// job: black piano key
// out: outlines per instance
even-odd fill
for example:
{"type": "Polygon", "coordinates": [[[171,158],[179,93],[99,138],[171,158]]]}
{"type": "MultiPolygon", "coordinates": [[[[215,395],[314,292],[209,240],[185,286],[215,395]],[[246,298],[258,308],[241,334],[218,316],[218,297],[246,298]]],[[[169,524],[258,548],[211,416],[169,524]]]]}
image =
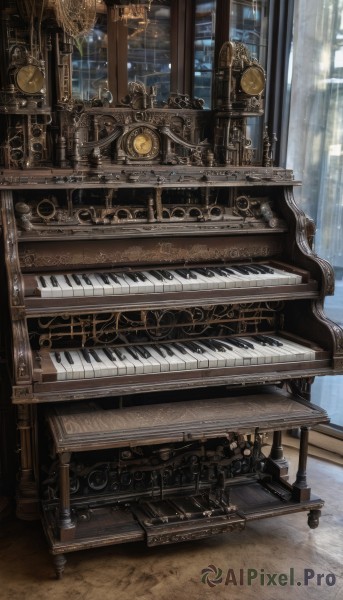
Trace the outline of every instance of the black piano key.
{"type": "Polygon", "coordinates": [[[161,346],[166,352],[170,357],[174,356],[174,353],[171,347],[170,349],[170,346],[166,345],[162,345],[164,346],[161,346]]]}
{"type": "Polygon", "coordinates": [[[136,360],[139,360],[139,356],[137,352],[131,347],[127,347],[126,349],[129,354],[136,360]]]}
{"type": "MultiPolygon", "coordinates": [[[[226,348],[225,347],[221,342],[221,341],[216,340],[212,340],[213,345],[214,344],[218,351],[223,352],[225,352],[226,348]]],[[[229,349],[232,349],[230,346],[229,349]]]]}
{"type": "Polygon", "coordinates": [[[236,265],[232,267],[232,269],[240,274],[247,275],[249,275],[249,271],[244,267],[239,265],[236,265]]]}
{"type": "Polygon", "coordinates": [[[227,350],[233,351],[233,349],[230,345],[226,340],[219,340],[221,341],[217,343],[221,343],[224,347],[226,351],[227,350]]]}
{"type": "Polygon", "coordinates": [[[114,273],[110,273],[108,274],[109,276],[112,280],[113,281],[118,284],[120,284],[120,282],[116,275],[112,274],[114,273]]]}
{"type": "Polygon", "coordinates": [[[46,288],[47,286],[46,282],[43,276],[39,276],[39,279],[41,283],[43,288],[46,288]]]}
{"type": "Polygon", "coordinates": [[[123,361],[124,360],[124,356],[123,355],[120,351],[120,350],[116,348],[117,349],[112,349],[112,350],[119,360],[123,361]]]}
{"type": "Polygon", "coordinates": [[[266,341],[263,337],[264,336],[258,335],[253,335],[252,338],[262,345],[264,346],[268,345],[266,341]]]}
{"type": "Polygon", "coordinates": [[[189,275],[190,279],[197,279],[197,276],[195,272],[191,269],[189,271],[189,275]]]}
{"type": "Polygon", "coordinates": [[[149,271],[149,274],[152,274],[158,281],[163,282],[164,280],[164,279],[163,275],[159,272],[155,270],[151,270],[153,271],[149,271]]]}
{"type": "Polygon", "coordinates": [[[72,277],[77,285],[82,286],[81,280],[80,279],[76,274],[72,274],[72,277]]]}
{"type": "Polygon", "coordinates": [[[54,353],[56,361],[59,363],[61,363],[61,357],[60,352],[56,352],[54,353]]]}
{"type": "Polygon", "coordinates": [[[138,272],[137,274],[136,272],[136,275],[140,281],[144,282],[147,281],[147,277],[142,273],[138,272]]]}
{"type": "Polygon", "coordinates": [[[98,273],[98,275],[103,282],[104,283],[108,285],[110,284],[110,282],[109,278],[106,274],[102,273],[98,273]]]}
{"type": "Polygon", "coordinates": [[[215,273],[217,273],[222,276],[226,277],[228,276],[228,272],[223,269],[225,268],[217,267],[214,269],[215,273]]]}
{"type": "Polygon", "coordinates": [[[215,276],[215,273],[209,269],[207,268],[196,268],[195,271],[201,275],[205,276],[206,277],[211,278],[215,276]]]}
{"type": "Polygon", "coordinates": [[[241,342],[245,344],[247,348],[248,347],[249,348],[254,349],[254,345],[249,341],[248,341],[245,339],[241,339],[241,342]]]}
{"type": "Polygon", "coordinates": [[[225,270],[228,275],[235,275],[235,274],[234,270],[227,267],[222,268],[225,270]]]}
{"type": "Polygon", "coordinates": [[[184,279],[188,280],[190,279],[190,275],[189,271],[183,270],[181,269],[177,269],[174,271],[184,279]]]}
{"type": "Polygon", "coordinates": [[[231,344],[236,347],[240,348],[244,348],[244,346],[240,341],[235,338],[236,339],[230,338],[230,344],[231,344]]]}
{"type": "Polygon", "coordinates": [[[173,280],[174,278],[174,276],[170,272],[165,270],[161,270],[161,273],[164,278],[169,280],[173,280]]]}
{"type": "Polygon", "coordinates": [[[206,339],[207,340],[201,340],[202,345],[211,350],[216,352],[217,350],[217,349],[214,343],[210,340],[206,339]]]}
{"type": "Polygon", "coordinates": [[[64,275],[64,278],[66,282],[69,287],[72,287],[72,285],[68,276],[66,275],[64,275]]]}
{"type": "Polygon", "coordinates": [[[280,342],[280,341],[273,338],[272,337],[263,335],[263,336],[267,341],[270,345],[280,347],[284,345],[280,342]]]}
{"type": "Polygon", "coordinates": [[[163,358],[166,358],[166,354],[161,346],[154,346],[154,350],[163,358]]]}
{"type": "Polygon", "coordinates": [[[139,281],[139,280],[136,274],[132,273],[125,273],[126,276],[131,280],[136,283],[139,281]]]}
{"type": "Polygon", "coordinates": [[[82,274],[82,278],[85,282],[88,285],[94,286],[93,285],[91,281],[87,275],[86,274],[82,274]]]}
{"type": "Polygon", "coordinates": [[[90,349],[89,352],[89,354],[93,357],[96,362],[100,363],[102,362],[100,358],[96,352],[96,350],[92,349],[90,349]]]}
{"type": "Polygon", "coordinates": [[[178,343],[174,343],[175,348],[180,351],[181,354],[186,355],[187,353],[186,349],[180,344],[178,343]]]}
{"type": "Polygon", "coordinates": [[[258,269],[254,268],[256,267],[252,265],[247,265],[249,266],[245,266],[245,267],[251,275],[252,274],[260,274],[258,270],[258,269]]]}
{"type": "Polygon", "coordinates": [[[66,358],[69,363],[70,364],[74,364],[74,361],[69,351],[65,351],[64,354],[66,358]]]}
{"type": "Polygon", "coordinates": [[[193,352],[200,354],[204,354],[204,350],[194,342],[183,342],[184,346],[193,352]]]}
{"type": "Polygon", "coordinates": [[[86,362],[90,363],[91,364],[90,354],[88,349],[84,348],[82,348],[81,351],[82,355],[86,362]]]}
{"type": "Polygon", "coordinates": [[[103,347],[103,351],[107,357],[108,358],[112,361],[114,362],[116,361],[116,357],[114,353],[109,348],[105,347],[104,349],[103,347]]]}
{"type": "Polygon", "coordinates": [[[273,270],[258,264],[257,263],[254,267],[259,273],[264,274],[270,273],[274,271],[273,270]]]}
{"type": "Polygon", "coordinates": [[[151,355],[149,351],[145,348],[142,346],[135,346],[135,350],[144,358],[147,359],[151,357],[151,355]]]}
{"type": "Polygon", "coordinates": [[[271,267],[264,265],[257,264],[259,265],[255,265],[255,269],[256,268],[260,269],[262,273],[270,274],[274,273],[274,269],[271,268],[271,267]]]}
{"type": "Polygon", "coordinates": [[[53,274],[51,277],[50,275],[51,284],[52,282],[53,287],[58,287],[58,283],[56,278],[53,274]]]}

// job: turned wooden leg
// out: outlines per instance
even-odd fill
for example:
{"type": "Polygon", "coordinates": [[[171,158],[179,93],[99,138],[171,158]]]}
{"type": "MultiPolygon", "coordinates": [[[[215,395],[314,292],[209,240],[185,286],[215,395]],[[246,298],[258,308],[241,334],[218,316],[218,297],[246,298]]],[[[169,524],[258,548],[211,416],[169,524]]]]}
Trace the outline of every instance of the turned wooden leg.
{"type": "Polygon", "coordinates": [[[288,472],[288,463],[284,456],[283,452],[282,439],[282,431],[275,431],[273,434],[273,441],[269,457],[268,458],[268,472],[273,474],[277,478],[282,478],[286,479],[288,472]]]}
{"type": "Polygon", "coordinates": [[[59,483],[60,489],[59,512],[60,541],[67,541],[73,539],[75,532],[75,525],[72,520],[71,516],[70,499],[70,475],[69,471],[70,455],[69,453],[63,453],[58,456],[60,461],[59,468],[59,483]]]}
{"type": "Polygon", "coordinates": [[[54,566],[57,579],[61,579],[63,574],[66,562],[67,562],[64,554],[59,554],[54,556],[53,561],[54,566]]]}
{"type": "Polygon", "coordinates": [[[307,461],[308,447],[309,431],[309,427],[301,427],[300,447],[299,452],[299,463],[298,470],[295,483],[293,485],[293,498],[298,501],[303,501],[309,499],[311,494],[311,489],[307,485],[307,476],[306,471],[307,461]]]}

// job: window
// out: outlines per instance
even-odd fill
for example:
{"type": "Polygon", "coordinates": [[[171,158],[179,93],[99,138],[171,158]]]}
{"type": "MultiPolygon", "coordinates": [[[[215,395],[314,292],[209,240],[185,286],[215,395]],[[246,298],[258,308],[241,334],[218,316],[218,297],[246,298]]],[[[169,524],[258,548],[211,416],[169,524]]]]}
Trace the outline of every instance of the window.
{"type": "MultiPolygon", "coordinates": [[[[315,250],[318,255],[328,260],[334,267],[336,282],[335,296],[327,298],[325,302],[325,313],[333,320],[343,326],[343,0],[303,0],[295,3],[293,67],[288,148],[288,166],[294,170],[296,178],[302,180],[303,184],[296,194],[297,203],[316,221],[317,229],[315,243],[315,250]]],[[[327,410],[333,424],[343,426],[343,408],[340,400],[343,390],[343,376],[317,378],[313,387],[313,401],[327,410]]]]}
{"type": "Polygon", "coordinates": [[[196,2],[195,17],[194,56],[194,96],[204,100],[206,108],[211,108],[212,80],[213,78],[214,58],[215,32],[215,1],[205,2],[202,0],[196,2]]]}

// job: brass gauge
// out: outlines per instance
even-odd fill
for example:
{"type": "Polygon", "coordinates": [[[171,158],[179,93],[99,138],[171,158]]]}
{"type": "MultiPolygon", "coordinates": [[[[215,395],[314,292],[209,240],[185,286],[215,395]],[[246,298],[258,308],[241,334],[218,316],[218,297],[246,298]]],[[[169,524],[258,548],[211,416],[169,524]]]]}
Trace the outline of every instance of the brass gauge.
{"type": "Polygon", "coordinates": [[[153,141],[151,135],[145,132],[138,134],[133,140],[132,144],[135,151],[140,155],[146,155],[150,153],[153,145],[153,141]]]}
{"type": "Polygon", "coordinates": [[[255,96],[260,94],[263,92],[265,85],[265,75],[263,69],[254,65],[247,68],[243,73],[241,77],[240,84],[242,91],[246,94],[250,96],[255,96]]]}
{"type": "Polygon", "coordinates": [[[45,80],[43,72],[36,66],[32,64],[28,64],[18,69],[16,76],[16,83],[20,91],[27,94],[36,94],[42,92],[44,88],[45,84],[45,80]]]}
{"type": "Polygon", "coordinates": [[[127,153],[134,158],[138,158],[149,159],[154,158],[158,155],[160,148],[160,143],[158,135],[151,129],[147,127],[140,127],[135,129],[128,135],[127,142],[127,153]]]}

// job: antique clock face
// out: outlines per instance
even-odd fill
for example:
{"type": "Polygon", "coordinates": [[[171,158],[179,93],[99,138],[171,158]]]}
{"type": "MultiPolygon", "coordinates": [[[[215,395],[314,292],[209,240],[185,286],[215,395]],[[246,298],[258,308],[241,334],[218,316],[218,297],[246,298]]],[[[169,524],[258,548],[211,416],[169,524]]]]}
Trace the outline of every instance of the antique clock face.
{"type": "Polygon", "coordinates": [[[160,148],[160,141],[158,135],[151,129],[147,127],[140,127],[131,131],[127,138],[127,153],[133,158],[150,159],[154,158],[158,155],[160,148]]]}
{"type": "Polygon", "coordinates": [[[16,83],[20,91],[27,94],[36,94],[42,92],[45,86],[45,81],[43,73],[39,68],[31,64],[29,64],[22,67],[17,71],[16,76],[16,83]]]}
{"type": "Polygon", "coordinates": [[[249,96],[253,96],[261,94],[264,89],[265,85],[265,76],[263,71],[260,67],[256,66],[250,66],[242,74],[240,82],[240,86],[243,92],[249,96]]]}

